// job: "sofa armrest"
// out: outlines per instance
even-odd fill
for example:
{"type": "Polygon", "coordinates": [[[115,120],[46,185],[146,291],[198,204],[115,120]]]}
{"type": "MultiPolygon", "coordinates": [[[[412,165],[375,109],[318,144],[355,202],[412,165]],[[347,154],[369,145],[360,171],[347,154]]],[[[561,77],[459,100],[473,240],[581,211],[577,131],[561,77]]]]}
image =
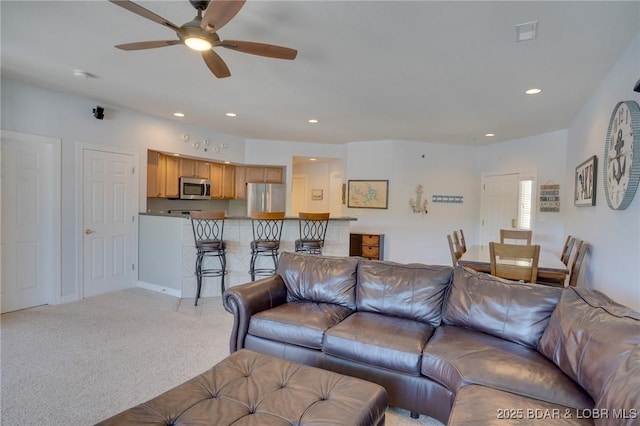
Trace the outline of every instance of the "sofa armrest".
{"type": "Polygon", "coordinates": [[[223,305],[226,310],[234,315],[234,322],[230,338],[230,354],[244,347],[244,340],[247,333],[251,316],[258,312],[286,303],[287,290],[283,280],[279,275],[269,277],[238,286],[231,287],[224,292],[223,297],[223,305]]]}

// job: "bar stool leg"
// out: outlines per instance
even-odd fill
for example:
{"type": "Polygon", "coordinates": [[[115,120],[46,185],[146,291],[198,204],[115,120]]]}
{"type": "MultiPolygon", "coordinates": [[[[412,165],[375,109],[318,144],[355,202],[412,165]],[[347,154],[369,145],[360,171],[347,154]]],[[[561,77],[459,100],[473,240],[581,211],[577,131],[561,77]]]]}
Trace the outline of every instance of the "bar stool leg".
{"type": "Polygon", "coordinates": [[[251,280],[254,281],[255,281],[255,266],[257,254],[255,251],[252,254],[251,260],[250,263],[250,270],[251,280]]]}
{"type": "Polygon", "coordinates": [[[196,258],[196,266],[195,266],[197,281],[197,289],[194,304],[194,306],[197,306],[198,299],[200,296],[202,284],[202,263],[204,255],[203,253],[199,251],[196,258]]]}
{"type": "Polygon", "coordinates": [[[225,285],[226,265],[226,253],[223,251],[219,257],[220,257],[221,269],[221,294],[223,294],[225,290],[225,285]]]}

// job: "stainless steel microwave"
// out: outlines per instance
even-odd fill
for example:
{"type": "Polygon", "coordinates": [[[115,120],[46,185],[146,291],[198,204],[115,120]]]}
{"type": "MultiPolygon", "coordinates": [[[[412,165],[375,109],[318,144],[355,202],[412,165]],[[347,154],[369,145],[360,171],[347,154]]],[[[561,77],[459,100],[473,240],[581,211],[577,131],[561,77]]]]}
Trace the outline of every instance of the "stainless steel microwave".
{"type": "Polygon", "coordinates": [[[179,180],[179,199],[185,199],[192,200],[207,199],[211,199],[211,182],[207,179],[180,177],[179,180]]]}

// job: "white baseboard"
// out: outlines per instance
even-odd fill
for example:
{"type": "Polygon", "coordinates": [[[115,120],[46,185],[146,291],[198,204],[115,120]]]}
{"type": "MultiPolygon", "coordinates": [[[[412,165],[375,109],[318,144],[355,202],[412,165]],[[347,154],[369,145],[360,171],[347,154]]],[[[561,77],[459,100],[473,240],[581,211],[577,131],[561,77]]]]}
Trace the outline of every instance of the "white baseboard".
{"type": "Polygon", "coordinates": [[[138,281],[137,284],[138,287],[158,292],[179,298],[181,298],[181,290],[160,286],[159,285],[142,281],[138,281]]]}

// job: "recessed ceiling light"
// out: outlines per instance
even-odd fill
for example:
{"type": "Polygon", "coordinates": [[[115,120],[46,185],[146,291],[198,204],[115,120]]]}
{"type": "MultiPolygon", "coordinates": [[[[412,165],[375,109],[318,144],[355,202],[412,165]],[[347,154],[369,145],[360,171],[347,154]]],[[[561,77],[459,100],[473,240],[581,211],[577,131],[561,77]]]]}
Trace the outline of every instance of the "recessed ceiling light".
{"type": "Polygon", "coordinates": [[[308,160],[313,161],[317,161],[317,159],[315,158],[311,158],[308,160]]]}
{"type": "Polygon", "coordinates": [[[229,112],[225,114],[227,117],[237,117],[237,114],[232,112],[229,112]]]}
{"type": "Polygon", "coordinates": [[[179,112],[175,112],[173,115],[177,117],[183,117],[185,116],[184,113],[179,112]]]}
{"type": "Polygon", "coordinates": [[[315,124],[319,122],[317,119],[310,119],[309,118],[308,123],[315,124]]]}
{"type": "Polygon", "coordinates": [[[493,133],[486,133],[485,136],[488,137],[493,137],[496,135],[493,133]]]}
{"type": "Polygon", "coordinates": [[[542,92],[542,89],[536,88],[532,88],[525,91],[525,94],[529,95],[533,95],[538,94],[542,92]]]}

